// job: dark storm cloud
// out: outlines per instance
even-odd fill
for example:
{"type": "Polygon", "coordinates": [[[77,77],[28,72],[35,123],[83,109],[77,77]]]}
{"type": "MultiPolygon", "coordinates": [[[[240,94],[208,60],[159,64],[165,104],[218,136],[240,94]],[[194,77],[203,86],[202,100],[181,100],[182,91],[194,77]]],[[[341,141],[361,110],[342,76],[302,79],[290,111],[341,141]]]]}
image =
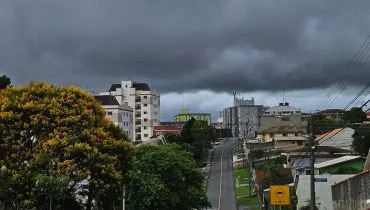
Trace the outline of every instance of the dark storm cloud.
{"type": "MultiPolygon", "coordinates": [[[[283,1],[241,1],[237,0],[223,1],[108,1],[88,0],[74,1],[70,0],[58,1],[40,0],[24,1],[0,0],[0,73],[6,73],[20,83],[32,80],[47,80],[61,84],[75,84],[100,90],[108,87],[112,83],[130,77],[137,80],[146,81],[163,92],[200,90],[225,91],[279,90],[283,88],[287,90],[322,88],[340,81],[347,76],[343,70],[363,41],[369,33],[370,17],[368,10],[370,2],[365,0],[351,1],[341,0],[300,2],[291,0],[283,1]]],[[[356,85],[366,83],[370,75],[366,68],[361,68],[350,77],[351,84],[356,85]]]]}

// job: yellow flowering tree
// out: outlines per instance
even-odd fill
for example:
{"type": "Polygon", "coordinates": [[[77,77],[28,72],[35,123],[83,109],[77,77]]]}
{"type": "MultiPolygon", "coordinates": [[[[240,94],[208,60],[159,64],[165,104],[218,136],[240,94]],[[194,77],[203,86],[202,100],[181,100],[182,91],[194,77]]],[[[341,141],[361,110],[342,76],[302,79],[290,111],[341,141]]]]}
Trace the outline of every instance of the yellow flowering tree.
{"type": "MultiPolygon", "coordinates": [[[[11,205],[15,203],[23,208],[39,207],[41,198],[36,189],[37,177],[44,175],[52,177],[68,177],[69,194],[87,208],[91,208],[92,204],[108,206],[120,199],[122,193],[123,177],[127,170],[132,166],[133,154],[132,144],[128,142],[124,134],[119,135],[111,122],[105,118],[105,112],[91,94],[77,87],[58,88],[45,83],[32,83],[24,87],[11,87],[0,91],[0,158],[1,176],[5,176],[8,181],[2,185],[6,192],[0,191],[0,197],[2,205],[11,205]],[[15,198],[11,202],[8,198],[15,198]]],[[[61,203],[53,205],[64,205],[61,203]]]]}

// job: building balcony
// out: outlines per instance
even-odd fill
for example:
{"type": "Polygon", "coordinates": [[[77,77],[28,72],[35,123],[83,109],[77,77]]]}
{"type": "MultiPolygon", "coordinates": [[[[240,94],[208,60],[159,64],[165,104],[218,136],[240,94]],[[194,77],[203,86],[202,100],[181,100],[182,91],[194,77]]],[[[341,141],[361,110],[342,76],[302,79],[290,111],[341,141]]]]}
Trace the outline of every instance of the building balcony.
{"type": "Polygon", "coordinates": [[[141,113],[136,113],[135,116],[136,118],[140,118],[141,117],[141,113]]]}
{"type": "Polygon", "coordinates": [[[141,98],[140,97],[136,97],[135,100],[135,102],[141,102],[141,98]]]}
{"type": "Polygon", "coordinates": [[[140,105],[136,105],[135,108],[137,110],[141,110],[141,106],[140,105]]]}
{"type": "Polygon", "coordinates": [[[139,120],[138,120],[134,123],[137,125],[141,125],[141,121],[139,120]]]}

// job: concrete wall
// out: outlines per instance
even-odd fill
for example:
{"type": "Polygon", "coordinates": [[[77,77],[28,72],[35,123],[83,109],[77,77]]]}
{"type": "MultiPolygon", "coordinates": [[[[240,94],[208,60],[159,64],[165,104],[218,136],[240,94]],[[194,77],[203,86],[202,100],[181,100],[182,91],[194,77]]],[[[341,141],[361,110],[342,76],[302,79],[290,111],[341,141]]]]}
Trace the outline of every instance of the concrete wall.
{"type": "MultiPolygon", "coordinates": [[[[315,178],[327,178],[327,182],[315,182],[316,202],[320,204],[318,206],[320,210],[338,210],[337,208],[333,208],[332,195],[332,191],[331,186],[336,183],[338,183],[353,176],[354,175],[335,175],[325,174],[323,175],[316,175],[315,178]]],[[[297,210],[303,206],[307,205],[306,201],[310,199],[310,175],[300,175],[296,192],[298,199],[297,210]]],[[[351,208],[354,210],[359,208],[351,208]]]]}
{"type": "Polygon", "coordinates": [[[349,210],[347,209],[360,210],[365,209],[365,204],[367,199],[370,199],[370,171],[362,173],[335,185],[332,186],[333,195],[332,196],[333,202],[333,206],[335,210],[349,210]]]}

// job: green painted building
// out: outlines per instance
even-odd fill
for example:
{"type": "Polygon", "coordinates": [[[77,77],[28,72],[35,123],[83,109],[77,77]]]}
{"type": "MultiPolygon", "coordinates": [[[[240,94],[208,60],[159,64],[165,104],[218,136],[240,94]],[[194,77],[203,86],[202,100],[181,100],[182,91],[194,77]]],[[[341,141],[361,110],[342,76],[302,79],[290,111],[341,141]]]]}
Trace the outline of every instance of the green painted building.
{"type": "Polygon", "coordinates": [[[179,114],[178,114],[174,117],[174,121],[177,122],[186,122],[192,118],[196,119],[194,120],[204,121],[208,123],[208,125],[211,125],[211,114],[209,113],[189,113],[189,110],[187,109],[181,109],[179,114]]]}

